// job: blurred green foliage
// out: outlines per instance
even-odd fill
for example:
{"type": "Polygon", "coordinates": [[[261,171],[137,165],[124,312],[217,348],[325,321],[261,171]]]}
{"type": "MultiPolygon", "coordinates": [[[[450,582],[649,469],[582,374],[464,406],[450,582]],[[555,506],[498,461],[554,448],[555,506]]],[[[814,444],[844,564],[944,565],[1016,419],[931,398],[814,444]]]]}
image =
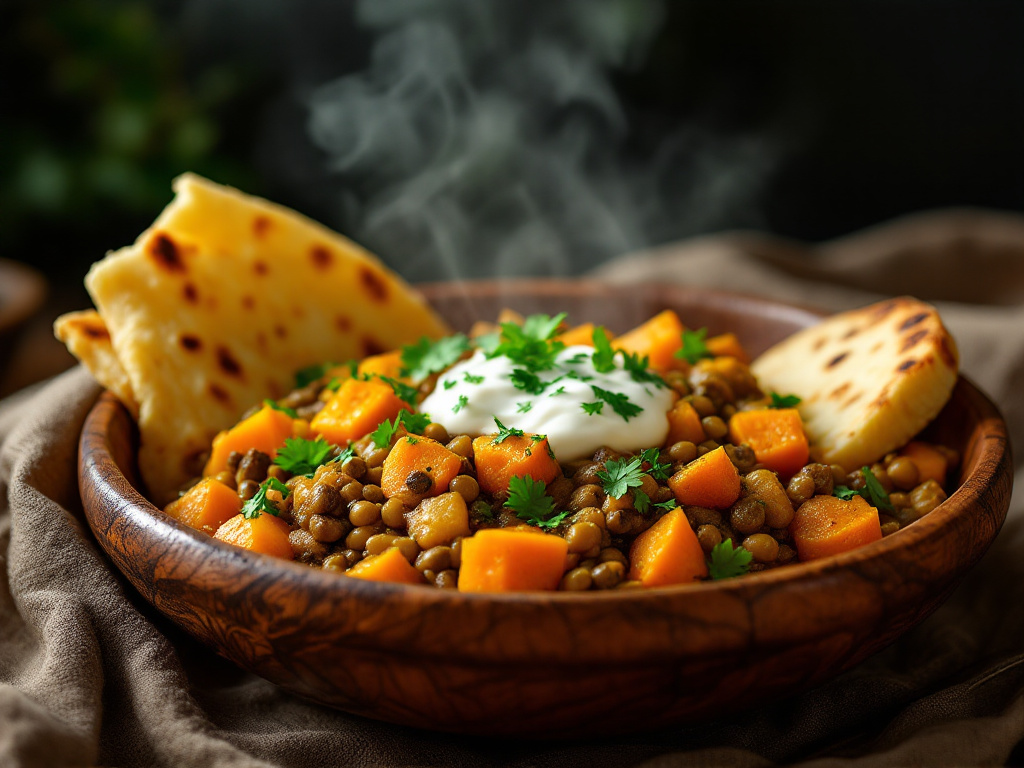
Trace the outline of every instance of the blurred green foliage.
{"type": "Polygon", "coordinates": [[[183,46],[173,24],[174,8],[140,0],[32,0],[6,4],[0,12],[0,97],[4,106],[0,112],[0,255],[35,263],[51,273],[97,260],[106,249],[130,243],[171,198],[170,180],[190,169],[223,182],[254,189],[256,180],[248,169],[249,136],[226,136],[225,115],[252,94],[244,73],[229,64],[187,73],[183,46]]]}

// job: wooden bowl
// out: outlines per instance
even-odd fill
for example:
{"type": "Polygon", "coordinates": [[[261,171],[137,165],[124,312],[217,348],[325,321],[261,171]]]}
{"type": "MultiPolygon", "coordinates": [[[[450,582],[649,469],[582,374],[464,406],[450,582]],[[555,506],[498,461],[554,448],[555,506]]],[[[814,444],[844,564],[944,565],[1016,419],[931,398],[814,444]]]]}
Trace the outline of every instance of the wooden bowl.
{"type": "MultiPolygon", "coordinates": [[[[80,484],[86,515],[100,545],[141,594],[168,617],[239,665],[302,696],[363,716],[424,728],[466,733],[565,737],[633,731],[716,716],[800,691],[839,674],[887,645],[938,607],[993,540],[1006,515],[1012,479],[1005,424],[993,404],[963,378],[930,435],[960,450],[963,457],[958,489],[930,515],[885,539],[846,554],[726,581],[629,592],[470,594],[350,579],[230,547],[174,521],[146,501],[135,482],[136,433],[130,417],[110,394],[103,395],[88,417],[80,443],[80,484]]],[[[567,310],[574,321],[600,321],[619,332],[669,306],[693,327],[707,326],[712,334],[733,329],[753,353],[819,318],[812,312],[759,299],[670,286],[616,288],[579,282],[529,281],[428,286],[423,292],[457,328],[493,315],[504,305],[526,312],[567,310]]]]}

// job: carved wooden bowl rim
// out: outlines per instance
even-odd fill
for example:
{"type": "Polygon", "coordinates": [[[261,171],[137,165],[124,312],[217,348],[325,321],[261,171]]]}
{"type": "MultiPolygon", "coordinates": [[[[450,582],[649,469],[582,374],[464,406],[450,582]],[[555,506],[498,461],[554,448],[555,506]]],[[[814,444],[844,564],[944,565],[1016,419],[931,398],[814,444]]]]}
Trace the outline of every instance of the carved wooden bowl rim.
{"type": "MultiPolygon", "coordinates": [[[[964,377],[959,378],[951,404],[971,409],[971,456],[965,456],[959,485],[949,498],[921,520],[877,542],[843,554],[722,581],[628,591],[478,594],[346,578],[307,566],[241,550],[181,524],[151,504],[129,482],[112,454],[132,438],[130,417],[113,395],[105,391],[88,415],[80,449],[80,481],[87,517],[102,546],[144,595],[159,606],[159,599],[122,560],[128,553],[106,533],[111,525],[127,526],[157,561],[141,569],[149,573],[187,562],[193,583],[201,586],[205,574],[237,568],[239,593],[248,589],[275,590],[270,602],[301,593],[315,609],[307,616],[310,624],[329,622],[331,610],[343,604],[348,612],[362,603],[376,611],[388,606],[399,618],[422,614],[451,631],[441,640],[416,622],[362,638],[351,615],[337,617],[353,625],[345,640],[354,646],[427,658],[461,654],[467,663],[524,661],[625,662],[647,664],[691,654],[724,654],[748,651],[761,644],[777,645],[823,637],[863,621],[879,623],[879,607],[853,601],[808,627],[776,621],[749,608],[766,597],[808,601],[833,587],[841,604],[847,587],[865,579],[881,590],[899,588],[909,553],[953,552],[945,570],[902,592],[895,590],[894,605],[927,598],[933,586],[947,594],[966,570],[985,552],[1004,520],[1013,476],[1005,422],[992,402],[964,377]],[[547,638],[553,627],[562,627],[572,647],[558,647],[547,638]],[[952,537],[965,536],[975,530],[970,547],[948,549],[952,537]],[[611,624],[620,630],[613,643],[596,631],[611,624]],[[493,633],[516,627],[508,642],[495,642],[493,633]],[[692,632],[667,631],[679,622],[692,622],[692,632]],[[472,621],[486,607],[486,627],[472,621]],[[714,627],[721,609],[723,627],[714,627]],[[538,643],[531,642],[531,632],[538,632],[538,643]],[[575,631],[587,625],[595,632],[575,631]]],[[[649,290],[674,292],[676,296],[699,293],[704,299],[731,303],[746,312],[766,307],[809,317],[820,313],[765,299],[718,291],[653,286],[649,290]]],[[[620,290],[606,285],[577,281],[546,280],[511,283],[543,292],[620,290]]],[[[440,284],[423,287],[427,296],[455,295],[466,287],[440,284]]],[[[908,623],[908,627],[928,614],[934,605],[908,623]]],[[[480,282],[474,291],[498,284],[480,282]]]]}

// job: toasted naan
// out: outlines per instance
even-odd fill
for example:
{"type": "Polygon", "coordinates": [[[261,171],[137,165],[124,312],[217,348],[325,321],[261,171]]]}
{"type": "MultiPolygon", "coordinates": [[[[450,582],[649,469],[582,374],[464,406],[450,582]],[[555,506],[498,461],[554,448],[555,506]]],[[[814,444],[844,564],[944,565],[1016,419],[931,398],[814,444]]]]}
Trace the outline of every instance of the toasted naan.
{"type": "Polygon", "coordinates": [[[215,433],[234,424],[244,411],[262,399],[281,397],[293,388],[295,370],[327,360],[341,362],[400,347],[424,336],[436,339],[450,332],[447,326],[409,286],[359,245],[290,210],[187,173],[174,182],[175,198],[135,244],[112,253],[92,267],[85,281],[110,340],[67,334],[78,345],[78,355],[104,383],[118,383],[115,392],[137,406],[140,439],[139,466],[152,500],[161,506],[175,497],[181,486],[196,473],[215,433]],[[109,359],[107,343],[120,363],[127,387],[109,359]]]}
{"type": "Polygon", "coordinates": [[[842,465],[847,471],[872,463],[905,443],[936,417],[949,398],[957,379],[958,355],[954,340],[943,325],[935,308],[910,297],[900,297],[831,317],[780,342],[756,359],[751,367],[764,390],[802,397],[799,408],[815,460],[842,465]]]}
{"type": "Polygon", "coordinates": [[[114,351],[106,324],[95,309],[64,314],[55,321],[54,328],[56,337],[66,345],[69,351],[85,365],[100,384],[114,393],[137,419],[139,412],[139,407],[127,375],[114,351]]]}

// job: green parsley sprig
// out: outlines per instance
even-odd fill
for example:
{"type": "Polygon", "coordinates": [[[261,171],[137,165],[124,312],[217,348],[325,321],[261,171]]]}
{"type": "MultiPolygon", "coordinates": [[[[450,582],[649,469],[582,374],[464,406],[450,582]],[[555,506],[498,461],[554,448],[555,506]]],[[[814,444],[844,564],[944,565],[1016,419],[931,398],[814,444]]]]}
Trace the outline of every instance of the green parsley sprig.
{"type": "Polygon", "coordinates": [[[529,475],[521,476],[516,475],[509,480],[509,494],[505,506],[513,510],[518,518],[532,525],[543,528],[549,529],[556,528],[570,513],[569,509],[554,515],[554,499],[546,494],[546,487],[544,482],[535,480],[529,475]]]}
{"type": "Polygon", "coordinates": [[[597,478],[602,481],[602,486],[606,494],[617,499],[625,495],[630,488],[639,488],[642,484],[642,477],[644,473],[641,467],[641,460],[638,456],[631,459],[610,460],[605,463],[605,470],[596,472],[597,478]]]}
{"type": "Polygon", "coordinates": [[[565,347],[563,343],[552,338],[565,318],[567,313],[561,313],[553,317],[541,314],[528,316],[521,326],[512,322],[502,323],[498,344],[486,354],[490,358],[502,355],[508,357],[512,362],[530,372],[542,371],[551,369],[558,354],[565,347]]]}
{"type": "Polygon", "coordinates": [[[710,577],[715,580],[735,577],[747,573],[752,559],[752,554],[742,547],[734,548],[731,539],[727,539],[713,547],[708,560],[708,568],[710,577]]]}
{"type": "Polygon", "coordinates": [[[499,444],[508,438],[514,436],[523,436],[524,434],[523,430],[512,427],[512,428],[505,426],[496,416],[494,419],[495,423],[499,430],[496,436],[492,439],[491,443],[495,445],[499,444]]]}
{"type": "Polygon", "coordinates": [[[254,496],[243,504],[241,513],[245,519],[257,519],[261,514],[266,513],[276,516],[280,516],[280,511],[267,496],[268,489],[280,492],[283,498],[287,498],[291,490],[279,479],[271,477],[264,481],[254,496]]]}
{"type": "Polygon", "coordinates": [[[297,412],[292,408],[280,405],[275,401],[271,399],[264,399],[264,405],[272,409],[286,414],[291,418],[295,419],[299,418],[297,412]]]}
{"type": "Polygon", "coordinates": [[[787,395],[780,395],[775,392],[770,392],[770,401],[766,407],[773,409],[779,409],[792,408],[799,404],[803,400],[799,396],[791,394],[787,395]]]}
{"type": "Polygon", "coordinates": [[[692,365],[697,363],[701,359],[713,357],[705,342],[708,331],[706,327],[695,331],[684,329],[682,333],[682,348],[673,355],[677,358],[684,359],[692,365]]]}
{"type": "Polygon", "coordinates": [[[640,458],[642,462],[647,464],[651,467],[647,472],[656,480],[663,481],[668,479],[672,465],[671,463],[664,463],[660,461],[660,450],[657,448],[649,448],[641,451],[640,458]]]}
{"type": "Polygon", "coordinates": [[[612,392],[595,385],[590,385],[595,397],[608,403],[616,413],[628,422],[632,418],[640,414],[644,409],[631,401],[626,394],[612,392]]]}
{"type": "Polygon", "coordinates": [[[594,346],[594,352],[592,356],[592,363],[595,370],[600,373],[605,373],[610,372],[615,369],[615,365],[614,360],[616,352],[612,347],[606,331],[603,326],[596,326],[592,333],[592,339],[594,346]]]}
{"type": "Polygon", "coordinates": [[[833,491],[833,495],[843,500],[848,500],[857,495],[862,497],[875,508],[889,512],[894,511],[889,495],[868,466],[863,466],[860,471],[865,482],[864,488],[854,489],[844,485],[836,486],[833,491]]]}
{"type": "Polygon", "coordinates": [[[428,414],[414,413],[403,410],[392,420],[384,420],[370,435],[374,445],[378,448],[384,448],[390,445],[391,440],[402,426],[411,434],[422,434],[427,425],[432,421],[428,414]]]}
{"type": "Polygon", "coordinates": [[[353,456],[355,452],[348,446],[335,456],[334,453],[336,446],[327,442],[322,436],[318,436],[313,440],[296,437],[286,438],[283,446],[278,451],[272,462],[294,475],[302,475],[310,478],[320,466],[325,464],[339,462],[343,463],[353,456]]]}
{"type": "Polygon", "coordinates": [[[462,334],[455,334],[433,342],[426,336],[420,338],[415,344],[404,346],[401,351],[401,374],[419,383],[432,374],[443,371],[455,363],[471,347],[468,338],[462,334]]]}

